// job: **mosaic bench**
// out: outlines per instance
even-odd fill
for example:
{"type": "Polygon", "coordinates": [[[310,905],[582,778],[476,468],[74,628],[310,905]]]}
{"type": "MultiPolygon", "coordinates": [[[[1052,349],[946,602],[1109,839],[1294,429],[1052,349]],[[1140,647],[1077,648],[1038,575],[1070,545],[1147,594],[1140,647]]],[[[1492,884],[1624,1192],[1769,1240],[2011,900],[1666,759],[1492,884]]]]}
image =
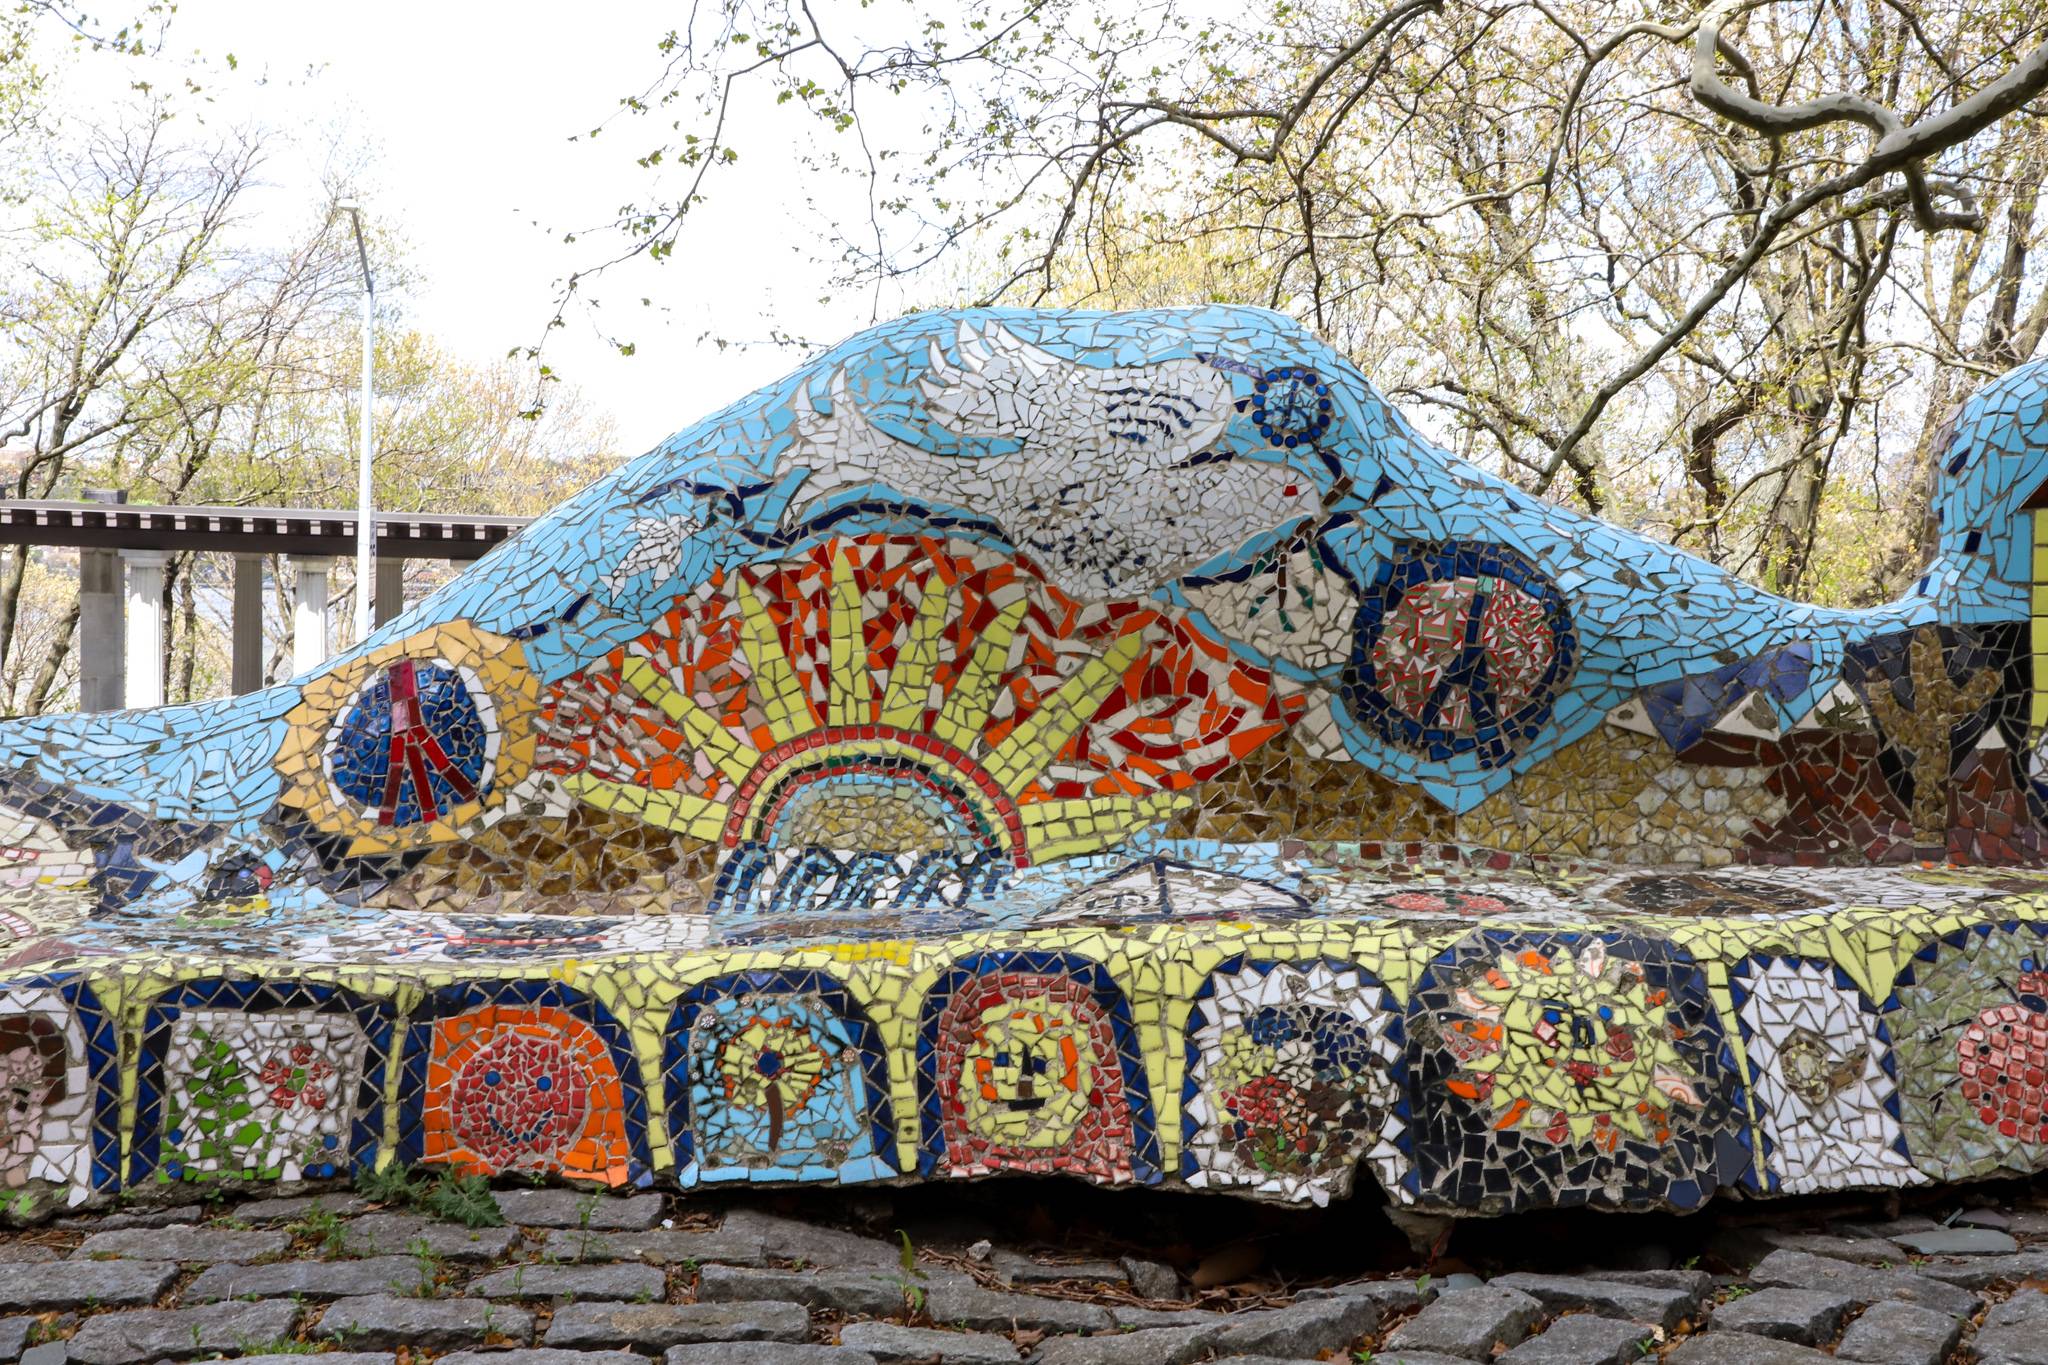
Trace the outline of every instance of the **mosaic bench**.
{"type": "Polygon", "coordinates": [[[1322,1203],[1365,1179],[1395,1205],[1457,1213],[1568,1204],[1692,1208],[1714,1195],[1890,1187],[2038,1170],[2048,1155],[2048,777],[2042,757],[2048,556],[2030,510],[2048,477],[2045,371],[2018,369],[1961,409],[1940,453],[1939,553],[1907,599],[1869,611],[1789,603],[1669,548],[1532,498],[1429,445],[1341,357],[1278,314],[1213,308],[1125,314],[1008,311],[918,315],[864,333],[592,485],[356,647],[303,677],[225,703],[0,723],[0,1175],[13,1217],[135,1189],[332,1176],[392,1160],[626,1184],[865,1182],[1029,1172],[1322,1203]]]}

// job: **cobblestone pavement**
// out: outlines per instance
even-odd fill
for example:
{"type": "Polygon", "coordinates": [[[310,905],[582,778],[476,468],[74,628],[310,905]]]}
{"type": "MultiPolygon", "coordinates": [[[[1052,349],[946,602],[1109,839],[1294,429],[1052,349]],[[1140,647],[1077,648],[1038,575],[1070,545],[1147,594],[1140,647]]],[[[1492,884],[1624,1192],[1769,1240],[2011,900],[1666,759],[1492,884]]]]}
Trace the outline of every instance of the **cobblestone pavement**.
{"type": "Polygon", "coordinates": [[[287,1356],[321,1352],[327,1365],[921,1365],[925,1364],[1160,1365],[1210,1361],[1348,1360],[1426,1365],[1596,1365],[1656,1358],[1678,1365],[1789,1365],[1832,1358],[1881,1365],[2048,1364],[2048,1181],[1923,1193],[1906,1201],[1839,1197],[1717,1207],[1694,1217],[1562,1214],[1396,1229],[1363,1202],[1310,1212],[1155,1193],[1106,1194],[1049,1182],[732,1200],[585,1193],[574,1189],[387,1181],[357,1190],[109,1212],[0,1234],[0,1360],[36,1365],[135,1365],[223,1357],[276,1365],[287,1356]]]}

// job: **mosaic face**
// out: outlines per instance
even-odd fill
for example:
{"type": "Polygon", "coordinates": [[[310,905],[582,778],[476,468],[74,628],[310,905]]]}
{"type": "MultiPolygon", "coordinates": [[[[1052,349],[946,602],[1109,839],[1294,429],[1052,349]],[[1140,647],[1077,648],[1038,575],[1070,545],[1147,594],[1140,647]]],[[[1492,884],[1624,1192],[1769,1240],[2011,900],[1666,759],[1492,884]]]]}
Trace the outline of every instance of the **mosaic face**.
{"type": "Polygon", "coordinates": [[[999,1169],[1044,1172],[1079,1170],[1105,1180],[1131,1177],[1131,1123],[1111,1023],[1086,987],[1071,978],[1021,973],[972,980],[938,1018],[937,1084],[948,1173],[970,1175],[999,1169]]]}
{"type": "Polygon", "coordinates": [[[594,483],[365,640],[301,678],[218,704],[0,722],[0,968],[0,1182],[21,1195],[225,1173],[315,1173],[380,1157],[389,1097],[401,1159],[609,1181],[842,1181],[1022,1170],[1323,1200],[1361,1164],[1399,1202],[1490,1211],[1547,1204],[1693,1207],[1722,1185],[1791,1190],[2035,1169],[2048,1161],[2040,907],[2048,904],[2048,800],[2037,757],[2048,720],[2048,521],[2027,508],[2048,480],[2039,366],[2023,366],[1969,400],[1938,460],[1938,556],[1905,600],[1860,612],[1791,604],[1700,560],[1533,497],[1432,447],[1333,349],[1273,312],[1207,308],[1122,314],[980,310],[921,314],[866,331],[594,483]],[[119,1045],[95,989],[143,1025],[141,1048],[119,1045]],[[1180,1124],[1156,1131],[1158,1087],[1178,1086],[1180,1124]]]}
{"type": "Polygon", "coordinates": [[[1388,1007],[1388,993],[1353,969],[1319,962],[1301,968],[1290,964],[1249,964],[1211,976],[1207,994],[1188,1021],[1189,1070],[1187,1167],[1191,1184],[1254,1184],[1293,1200],[1321,1202],[1347,1191],[1353,1168],[1361,1158],[1371,1160],[1385,1188],[1398,1189],[1406,1173],[1397,1064],[1403,1053],[1400,1015],[1388,1007]]]}
{"type": "Polygon", "coordinates": [[[62,1202],[77,1204],[112,1180],[111,1166],[117,1146],[118,1100],[113,1087],[112,1035],[89,992],[36,985],[0,986],[0,1191],[21,1191],[35,1183],[55,1187],[62,1202]]]}
{"type": "Polygon", "coordinates": [[[1749,1178],[1750,1154],[1725,1127],[1740,1093],[1730,1073],[1702,975],[1663,945],[1617,936],[1559,934],[1536,939],[1485,930],[1438,959],[1417,991],[1409,1028],[1418,1045],[1416,1162],[1421,1189],[1492,1207],[1515,1207],[1521,1202],[1607,1202],[1615,1185],[1663,1188],[1667,1200],[1684,1208],[1698,1203],[1715,1184],[1749,1178]]]}

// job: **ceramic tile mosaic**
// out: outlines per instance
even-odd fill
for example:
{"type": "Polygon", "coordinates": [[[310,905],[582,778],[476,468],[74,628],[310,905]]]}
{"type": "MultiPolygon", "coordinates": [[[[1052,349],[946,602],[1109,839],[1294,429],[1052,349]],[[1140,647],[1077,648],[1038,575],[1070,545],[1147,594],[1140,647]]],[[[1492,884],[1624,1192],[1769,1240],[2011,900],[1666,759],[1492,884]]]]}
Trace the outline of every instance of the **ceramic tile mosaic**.
{"type": "Polygon", "coordinates": [[[389,1010],[329,986],[248,981],[193,981],[156,997],[145,1016],[131,1180],[293,1179],[341,1175],[374,1162],[383,1124],[383,1083],[391,1029],[389,1010]]]}
{"type": "Polygon", "coordinates": [[[701,982],[687,991],[668,1027],[669,1122],[681,1184],[727,1180],[867,1180],[896,1174],[887,1064],[876,1027],[842,986],[824,972],[759,972],[701,982]]]}
{"type": "Polygon", "coordinates": [[[1191,1186],[1251,1185],[1284,1199],[1325,1204],[1332,1193],[1347,1192],[1356,1163],[1367,1159],[1381,1179],[1395,1184],[1406,1171],[1403,1022],[1386,989],[1349,963],[1312,960],[1301,964],[1247,961],[1239,958],[1210,974],[1183,1029],[1187,1039],[1183,1172],[1191,1186]]]}
{"type": "Polygon", "coordinates": [[[130,1184],[320,1175],[389,1159],[622,1183],[852,1183],[1024,1172],[1322,1202],[1368,1179],[1395,1201],[1437,1209],[1694,1206],[1712,1194],[1890,1186],[2047,1166],[2048,691],[2034,685],[2048,617],[2048,535],[2028,509],[2048,480],[2048,369],[2017,369],[1961,408],[1938,466],[1939,553],[1906,599],[1864,612],[1792,604],[1675,550],[1532,498],[1429,445],[1342,357],[1277,313],[1223,307],[1124,314],[1010,311],[919,314],[863,333],[596,482],[354,648],[293,681],[222,703],[0,724],[0,1194],[79,1202],[130,1184]]]}
{"type": "Polygon", "coordinates": [[[1731,986],[1765,1144],[1765,1164],[1774,1187],[1788,1192],[1921,1183],[1928,1178],[1913,1165],[1903,1135],[1896,1086],[1897,1067],[1884,1019],[1842,970],[1824,962],[1762,957],[1736,965],[1731,986]]]}

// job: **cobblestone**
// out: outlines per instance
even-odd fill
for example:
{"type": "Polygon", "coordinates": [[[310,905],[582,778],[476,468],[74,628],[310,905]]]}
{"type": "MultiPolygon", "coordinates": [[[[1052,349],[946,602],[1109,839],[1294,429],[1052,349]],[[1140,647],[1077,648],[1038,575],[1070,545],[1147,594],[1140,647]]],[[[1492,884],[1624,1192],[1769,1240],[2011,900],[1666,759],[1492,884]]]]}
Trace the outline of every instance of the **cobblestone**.
{"type": "Polygon", "coordinates": [[[1662,1365],[1809,1365],[1829,1361],[1834,1358],[1815,1349],[1773,1339],[1734,1333],[1710,1333],[1683,1341],[1663,1359],[1662,1365]]]}
{"type": "Polygon", "coordinates": [[[663,1350],[673,1346],[713,1342],[759,1341],[798,1343],[808,1340],[810,1319],[802,1305],[791,1301],[738,1304],[623,1304],[573,1303],[557,1309],[543,1344],[563,1348],[632,1348],[640,1350],[663,1350]]]}
{"type": "Polygon", "coordinates": [[[352,1256],[419,1254],[448,1261],[469,1262],[491,1261],[506,1254],[522,1237],[517,1229],[508,1227],[474,1229],[413,1215],[381,1213],[368,1215],[349,1222],[344,1228],[344,1246],[352,1256]]]}
{"type": "Polygon", "coordinates": [[[361,1196],[345,1192],[328,1193],[254,1200],[235,1207],[234,1216],[242,1222],[260,1223],[299,1219],[316,1210],[321,1210],[339,1217],[349,1217],[368,1211],[373,1207],[372,1202],[361,1196]]]}
{"type": "Polygon", "coordinates": [[[1349,1359],[1359,1349],[1404,1365],[1633,1365],[1661,1329],[1660,1365],[1803,1365],[1826,1358],[1863,1365],[1948,1365],[1959,1350],[1978,1365],[2048,1365],[2048,1295],[2018,1285],[2048,1276],[2048,1216],[2031,1207],[1979,1210],[2007,1226],[1962,1222],[1953,1204],[1890,1218],[1839,1217],[1825,1226],[1702,1225],[1638,1244],[1626,1240],[1627,1220],[1600,1221],[1601,1244],[1581,1227],[1520,1247],[1461,1226],[1443,1274],[1397,1261],[1342,1261],[1352,1279],[1297,1287],[1298,1276],[1336,1269],[1319,1243],[1195,1228],[1112,1239],[1091,1214],[1066,1224],[1023,1195],[1008,1235],[1002,1217],[967,1208],[901,1211],[879,1193],[814,1200],[869,1231],[744,1206],[719,1215],[673,1195],[597,1195],[527,1186],[496,1195],[512,1226],[475,1230],[339,1193],[230,1206],[220,1221],[106,1228],[87,1216],[66,1229],[0,1235],[0,1359],[47,1365],[141,1365],[195,1358],[194,1324],[204,1351],[240,1361],[338,1343],[321,1365],[395,1365],[391,1352],[435,1355],[438,1365],[657,1365],[815,1365],[992,1359],[1011,1365],[1177,1365],[1349,1359]],[[1714,1302],[1713,1247],[1766,1249],[1726,1302],[1714,1302]],[[317,1201],[340,1222],[297,1227],[317,1201]],[[239,1257],[211,1264],[186,1258],[207,1249],[239,1257]],[[1986,1298],[1993,1301],[1980,1329],[1964,1320],[1986,1298]],[[901,1238],[872,1234],[905,1226],[914,1269],[901,1238]],[[1920,1260],[1913,1246],[1955,1253],[1920,1260]]]}
{"type": "Polygon", "coordinates": [[[1434,1285],[1425,1293],[1414,1280],[1362,1280],[1331,1286],[1320,1286],[1303,1289],[1297,1297],[1304,1300],[1347,1297],[1359,1297],[1369,1299],[1387,1312],[1403,1311],[1417,1307],[1435,1297],[1438,1292],[1434,1285]]]}
{"type": "Polygon", "coordinates": [[[1962,1322],[1944,1313],[1902,1302],[1884,1302],[1873,1305],[1849,1326],[1836,1349],[1836,1358],[1872,1365],[1942,1365],[1956,1348],[1963,1331],[1962,1322]]]}
{"type": "Polygon", "coordinates": [[[738,1302],[783,1301],[849,1314],[885,1316],[902,1311],[905,1297],[904,1281],[872,1270],[810,1271],[763,1270],[705,1265],[699,1276],[697,1296],[701,1302],[738,1302]]]}
{"type": "Polygon", "coordinates": [[[1899,1245],[1914,1253],[1929,1256],[1980,1256],[2009,1254],[2019,1251],[2019,1243],[2007,1233],[1992,1229],[1972,1227],[1952,1227],[1902,1235],[1896,1239],[1899,1245]]]}
{"type": "Polygon", "coordinates": [[[1216,1311],[1195,1308],[1181,1309],[1155,1309],[1113,1302],[1109,1307],[1118,1330],[1129,1330],[1202,1325],[1218,1325],[1226,1320],[1226,1315],[1216,1311]]]}
{"type": "Polygon", "coordinates": [[[948,1332],[877,1322],[861,1322],[848,1325],[841,1333],[841,1344],[870,1354],[881,1365],[921,1365],[941,1359],[948,1365],[1013,1365],[1021,1359],[1016,1347],[1004,1337],[978,1332],[948,1332]]]}
{"type": "Polygon", "coordinates": [[[1967,1289],[1982,1289],[2000,1282],[2016,1283],[2048,1275],[2048,1249],[2030,1249],[2004,1256],[1983,1256],[1951,1261],[1927,1261],[1911,1266],[1914,1273],[1967,1289]]]}
{"type": "Polygon", "coordinates": [[[1986,1315],[1972,1344],[1978,1359],[1989,1365],[2048,1365],[2048,1295],[2036,1289],[2024,1289],[2007,1301],[1993,1306],[1986,1315]]]}
{"type": "Polygon", "coordinates": [[[1862,1305],[1895,1298],[1959,1316],[1968,1316],[1976,1311],[1979,1296],[1959,1287],[1912,1272],[1871,1268],[1798,1252],[1780,1250],[1773,1253],[1750,1272],[1750,1278],[1760,1286],[1798,1288],[1841,1293],[1862,1305]]]}
{"type": "Polygon", "coordinates": [[[184,1359],[244,1350],[288,1339],[296,1328],[302,1311],[299,1305],[287,1300],[252,1303],[236,1303],[167,1310],[150,1309],[103,1314],[87,1319],[67,1344],[67,1359],[87,1365],[135,1365],[167,1358],[184,1359]]]}
{"type": "Polygon", "coordinates": [[[1171,1265],[1138,1257],[1128,1256],[1121,1258],[1120,1264],[1134,1293],[1149,1299],[1168,1299],[1177,1295],[1180,1288],[1180,1275],[1171,1265]]]}
{"type": "Polygon", "coordinates": [[[145,1306],[154,1302],[176,1279],[179,1271],[174,1263],[158,1261],[115,1261],[47,1263],[13,1267],[0,1274],[0,1311],[45,1310],[87,1307],[116,1307],[145,1306]]]}
{"type": "Polygon", "coordinates": [[[665,1355],[663,1365],[879,1365],[871,1353],[849,1347],[811,1344],[740,1343],[690,1345],[672,1348],[665,1355]]]}
{"type": "Polygon", "coordinates": [[[1262,1353],[1312,1358],[1326,1351],[1341,1352],[1356,1338],[1376,1329],[1382,1315],[1377,1305],[1360,1297],[1295,1303],[1287,1308],[1233,1315],[1217,1339],[1218,1352],[1262,1353]]]}
{"type": "Polygon", "coordinates": [[[515,1189],[495,1191],[495,1198],[506,1222],[518,1226],[611,1231],[624,1230],[637,1231],[655,1228],[662,1216],[663,1198],[656,1193],[624,1197],[565,1189],[515,1189]]]}
{"type": "Polygon", "coordinates": [[[928,1288],[925,1307],[934,1323],[958,1324],[974,1330],[1010,1331],[1014,1328],[1058,1332],[1107,1332],[1116,1325],[1109,1311],[1096,1305],[987,1290],[971,1283],[954,1281],[928,1288]]]}
{"type": "Polygon", "coordinates": [[[1180,1365],[1203,1357],[1221,1334],[1220,1324],[1208,1324],[1161,1327],[1108,1335],[1058,1337],[1044,1343],[1036,1357],[1036,1365],[1180,1365]]]}
{"type": "Polygon", "coordinates": [[[842,1267],[899,1266],[901,1250],[898,1244],[805,1221],[739,1207],[728,1213],[719,1232],[742,1243],[757,1241],[770,1257],[812,1267],[842,1267]]]}
{"type": "Polygon", "coordinates": [[[154,1210],[120,1211],[94,1215],[55,1219],[53,1226],[61,1230],[82,1230],[97,1232],[198,1224],[202,1210],[194,1204],[154,1210]]]}
{"type": "Polygon", "coordinates": [[[425,1278],[420,1262],[414,1257],[386,1256],[350,1261],[280,1261],[257,1266],[218,1265],[201,1272],[182,1293],[183,1302],[194,1303],[250,1297],[298,1297],[321,1300],[381,1294],[414,1295],[425,1278]]]}
{"type": "Polygon", "coordinates": [[[531,1315],[517,1307],[470,1300],[439,1300],[381,1295],[342,1299],[329,1307],[319,1323],[319,1335],[340,1340],[345,1347],[400,1348],[441,1352],[482,1345],[494,1339],[524,1345],[532,1341],[533,1323],[531,1315]]]}
{"type": "Polygon", "coordinates": [[[1117,1263],[1102,1260],[1048,1264],[1014,1252],[996,1251],[990,1259],[989,1265],[1006,1285],[1029,1286],[1075,1281],[1127,1284],[1127,1276],[1123,1266],[1117,1263]]]}
{"type": "Polygon", "coordinates": [[[566,1298],[581,1301],[652,1301],[666,1296],[666,1276],[659,1267],[644,1264],[564,1265],[542,1263],[508,1267],[472,1280],[466,1292],[475,1297],[526,1299],[566,1298]]]}
{"type": "Polygon", "coordinates": [[[1835,1292],[1784,1288],[1770,1288],[1723,1303],[1713,1310],[1709,1325],[1712,1330],[1741,1332],[1808,1345],[1819,1345],[1833,1339],[1847,1313],[1857,1306],[1856,1298],[1835,1292]]]}
{"type": "MultiPolygon", "coordinates": [[[[1883,1267],[1904,1265],[1909,1258],[1908,1252],[1900,1243],[1886,1237],[1837,1235],[1830,1233],[1762,1227],[1743,1230],[1740,1236],[1724,1241],[1724,1247],[1748,1244],[1762,1249],[1763,1256],[1774,1250],[1796,1251],[1829,1258],[1883,1267]]],[[[1730,1259],[1744,1265],[1754,1264],[1762,1255],[1749,1255],[1730,1259]]]]}
{"type": "Polygon", "coordinates": [[[1488,1282],[1493,1286],[1521,1290],[1556,1311],[1579,1310],[1645,1323],[1671,1330],[1698,1306],[1699,1296],[1688,1289],[1630,1283],[1624,1281],[1522,1273],[1511,1273],[1488,1282]]]}
{"type": "MultiPolygon", "coordinates": [[[[1545,1311],[1540,1300],[1513,1288],[1489,1286],[1445,1293],[1390,1335],[1387,1344],[1391,1350],[1409,1349],[1430,1350],[1477,1360],[1491,1360],[1493,1356],[1522,1342],[1545,1311]]],[[[1357,1302],[1353,1300],[1334,1300],[1329,1302],[1357,1302]]]]}
{"type": "Polygon", "coordinates": [[[1529,1338],[1500,1358],[1500,1365],[1631,1365],[1642,1358],[1652,1338],[1642,1324],[1586,1314],[1573,1314],[1559,1319],[1539,1335],[1529,1338]]]}
{"type": "Polygon", "coordinates": [[[290,1237],[282,1231],[247,1231],[183,1227],[131,1228],[91,1234],[72,1252],[72,1260],[116,1258],[186,1263],[247,1262],[281,1256],[290,1249],[290,1237]]]}
{"type": "Polygon", "coordinates": [[[547,1232],[542,1252],[545,1259],[564,1262],[581,1261],[638,1260],[652,1264],[713,1263],[751,1267],[765,1267],[770,1260],[765,1240],[756,1232],[722,1229],[713,1230],[657,1229],[640,1232],[607,1233],[557,1229],[547,1232]]]}

